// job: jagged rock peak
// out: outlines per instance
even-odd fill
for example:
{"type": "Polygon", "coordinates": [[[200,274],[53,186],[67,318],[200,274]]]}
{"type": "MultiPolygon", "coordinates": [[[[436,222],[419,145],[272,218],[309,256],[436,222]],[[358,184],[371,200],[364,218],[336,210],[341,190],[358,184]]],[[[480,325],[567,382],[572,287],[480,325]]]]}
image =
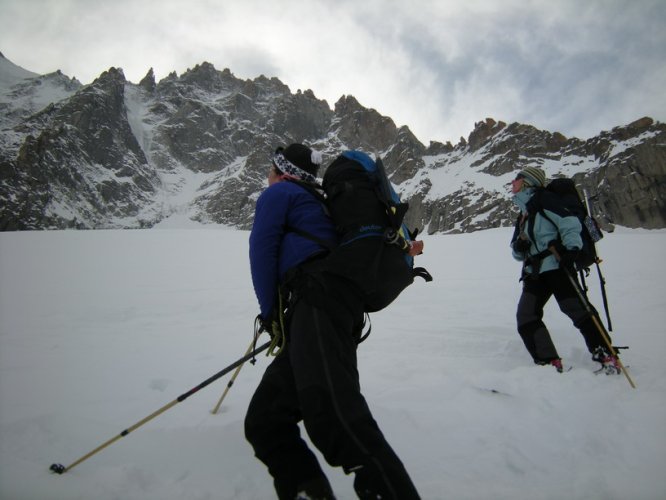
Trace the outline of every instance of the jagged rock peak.
{"type": "Polygon", "coordinates": [[[554,140],[556,143],[561,142],[562,144],[567,141],[565,136],[558,132],[551,133],[551,132],[540,129],[532,125],[523,123],[513,122],[506,127],[507,133],[526,140],[530,139],[535,140],[544,140],[550,142],[554,140]]]}
{"type": "Polygon", "coordinates": [[[471,150],[475,150],[479,148],[489,140],[489,138],[495,135],[506,127],[506,123],[502,121],[497,122],[491,118],[487,118],[483,121],[475,123],[475,129],[471,132],[467,141],[471,150]]]}
{"type": "Polygon", "coordinates": [[[636,120],[626,125],[614,127],[610,132],[603,132],[595,139],[600,140],[626,140],[632,137],[636,137],[649,130],[664,130],[665,125],[659,122],[655,122],[652,118],[647,116],[636,120]]]}
{"type": "Polygon", "coordinates": [[[266,88],[271,88],[284,93],[291,93],[290,88],[277,77],[273,77],[269,78],[262,74],[261,75],[251,80],[248,79],[247,82],[252,84],[266,88]]]}
{"type": "Polygon", "coordinates": [[[360,103],[353,95],[342,95],[335,104],[335,109],[336,113],[352,113],[356,111],[360,111],[374,113],[380,114],[377,110],[373,108],[367,108],[360,103]]]}
{"type": "Polygon", "coordinates": [[[354,96],[350,95],[343,95],[335,104],[334,111],[336,115],[350,117],[359,112],[363,117],[365,128],[374,128],[377,126],[388,127],[393,135],[397,132],[397,127],[391,118],[380,114],[375,108],[367,108],[360,104],[354,96]]]}
{"type": "Polygon", "coordinates": [[[276,76],[270,79],[263,74],[258,75],[260,76],[255,77],[252,81],[258,83],[266,83],[274,79],[277,80],[276,76]]]}
{"type": "Polygon", "coordinates": [[[154,91],[156,87],[156,83],[153,68],[151,67],[143,79],[139,82],[139,86],[150,92],[154,91]]]}
{"type": "Polygon", "coordinates": [[[454,148],[450,141],[447,141],[446,144],[442,143],[438,141],[433,141],[431,140],[425,154],[429,156],[435,156],[452,152],[454,148]]]}
{"type": "Polygon", "coordinates": [[[302,89],[297,89],[296,95],[303,95],[308,98],[315,99],[317,99],[314,93],[311,89],[301,90],[302,89]]]}
{"type": "Polygon", "coordinates": [[[360,104],[354,96],[350,95],[342,95],[339,99],[335,104],[335,109],[336,113],[340,113],[351,112],[361,110],[366,110],[360,104]]]}
{"type": "Polygon", "coordinates": [[[126,82],[125,76],[123,70],[120,68],[111,67],[106,71],[101,74],[98,78],[93,81],[93,85],[98,82],[113,81],[124,83],[126,82]]]}
{"type": "Polygon", "coordinates": [[[211,76],[216,75],[217,71],[213,64],[205,61],[200,64],[195,65],[193,69],[188,69],[183,76],[184,77],[190,74],[208,75],[211,76]]]}
{"type": "Polygon", "coordinates": [[[648,117],[643,117],[639,119],[634,121],[627,125],[627,128],[642,129],[648,128],[654,124],[654,120],[652,118],[648,117]]]}
{"type": "Polygon", "coordinates": [[[180,81],[187,84],[209,91],[215,92],[224,89],[238,88],[243,84],[242,80],[236,78],[234,74],[227,68],[221,71],[217,70],[211,63],[205,62],[195,66],[194,68],[188,70],[181,76],[180,81]]]}
{"type": "Polygon", "coordinates": [[[206,62],[204,62],[195,66],[191,69],[189,69],[180,77],[185,80],[210,81],[217,79],[226,80],[236,80],[235,75],[231,72],[229,68],[225,68],[221,71],[217,70],[212,63],[206,62]]]}
{"type": "MultiPolygon", "coordinates": [[[[369,119],[373,121],[382,122],[386,121],[391,123],[394,129],[396,128],[391,119],[382,115],[376,110],[373,108],[367,108],[360,104],[354,96],[350,95],[344,95],[335,103],[334,110],[335,114],[341,117],[351,117],[358,113],[363,116],[365,120],[369,119]]],[[[370,123],[366,123],[366,127],[370,125],[370,123]]]]}

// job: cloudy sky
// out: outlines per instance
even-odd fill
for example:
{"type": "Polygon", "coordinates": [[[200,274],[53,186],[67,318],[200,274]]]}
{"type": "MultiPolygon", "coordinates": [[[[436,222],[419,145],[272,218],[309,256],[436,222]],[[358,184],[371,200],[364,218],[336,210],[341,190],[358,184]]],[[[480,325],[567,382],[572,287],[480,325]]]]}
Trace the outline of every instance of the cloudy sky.
{"type": "Polygon", "coordinates": [[[352,94],[364,105],[392,118],[398,126],[407,125],[423,143],[433,140],[457,142],[460,136],[467,137],[477,121],[490,117],[510,123],[516,121],[583,139],[646,115],[666,122],[666,0],[267,0],[0,0],[0,51],[11,61],[33,72],[44,73],[58,70],[87,84],[111,66],[122,67],[127,80],[137,83],[152,66],[158,80],[175,70],[178,74],[206,60],[219,69],[229,68],[238,78],[277,77],[293,91],[311,89],[332,108],[341,95],[352,94]]]}

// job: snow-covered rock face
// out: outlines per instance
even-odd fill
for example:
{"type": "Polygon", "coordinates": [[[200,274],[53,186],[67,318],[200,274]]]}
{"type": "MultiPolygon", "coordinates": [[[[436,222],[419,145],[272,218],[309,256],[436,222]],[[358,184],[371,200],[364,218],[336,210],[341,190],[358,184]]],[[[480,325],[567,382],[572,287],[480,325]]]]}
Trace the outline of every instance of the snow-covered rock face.
{"type": "Polygon", "coordinates": [[[595,207],[604,223],[649,228],[665,227],[666,126],[646,118],[583,141],[518,123],[508,124],[490,119],[477,123],[473,131],[456,145],[433,143],[426,147],[405,127],[398,128],[391,119],[361,105],[353,96],[342,96],[332,109],[309,90],[293,92],[276,78],[237,79],[228,69],[219,72],[209,62],[199,65],[179,76],[174,73],[156,83],[152,69],[138,85],[127,81],[120,69],[111,68],[87,86],[58,72],[40,76],[14,65],[0,54],[0,229],[93,228],[149,227],[169,217],[250,228],[256,198],[265,185],[269,156],[276,146],[302,141],[323,152],[325,165],[343,150],[355,148],[382,156],[391,179],[410,206],[407,222],[431,233],[460,232],[510,225],[515,214],[507,186],[519,168],[529,165],[542,167],[550,178],[559,175],[574,176],[581,187],[595,197],[595,207]]]}
{"type": "Polygon", "coordinates": [[[429,233],[450,232],[467,232],[510,224],[515,208],[510,200],[509,184],[519,170],[527,166],[540,166],[549,177],[566,176],[575,178],[581,193],[587,192],[592,199],[591,205],[603,226],[608,230],[615,224],[631,227],[660,228],[666,226],[666,188],[663,183],[666,176],[666,126],[647,117],[622,127],[618,127],[585,141],[539,130],[529,125],[496,123],[491,119],[478,123],[466,142],[463,138],[457,146],[432,145],[424,157],[424,166],[399,185],[402,195],[411,201],[410,222],[427,228],[429,233]]]}

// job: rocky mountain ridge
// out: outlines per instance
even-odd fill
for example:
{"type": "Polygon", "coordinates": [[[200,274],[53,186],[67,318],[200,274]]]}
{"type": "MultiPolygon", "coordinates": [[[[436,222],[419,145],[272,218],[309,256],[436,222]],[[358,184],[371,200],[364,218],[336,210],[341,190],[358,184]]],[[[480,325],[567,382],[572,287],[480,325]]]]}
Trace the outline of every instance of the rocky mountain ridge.
{"type": "Polygon", "coordinates": [[[462,232],[511,225],[516,214],[506,186],[519,169],[528,165],[543,167],[549,177],[568,175],[594,197],[596,211],[606,225],[653,228],[666,227],[666,126],[646,117],[584,141],[517,123],[508,124],[489,118],[478,122],[471,133],[456,144],[432,142],[426,147],[408,130],[372,109],[364,108],[353,96],[342,96],[332,108],[310,90],[293,92],[277,78],[237,79],[228,68],[221,71],[204,62],[178,76],[175,72],[157,82],[151,69],[137,85],[126,80],[121,69],[111,68],[87,86],[58,72],[39,76],[17,67],[0,55],[0,230],[75,228],[88,229],[151,227],[173,216],[242,228],[251,227],[255,200],[265,186],[269,156],[276,146],[301,141],[323,152],[325,164],[345,149],[359,149],[382,156],[392,182],[411,206],[407,221],[432,233],[462,232]]]}

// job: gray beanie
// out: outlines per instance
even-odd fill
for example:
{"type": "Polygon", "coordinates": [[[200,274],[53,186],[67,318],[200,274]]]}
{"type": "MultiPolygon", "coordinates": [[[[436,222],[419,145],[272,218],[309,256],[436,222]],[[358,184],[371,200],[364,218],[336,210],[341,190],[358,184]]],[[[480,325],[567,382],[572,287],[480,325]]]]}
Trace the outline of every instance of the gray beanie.
{"type": "Polygon", "coordinates": [[[545,187],[546,181],[546,176],[544,171],[539,168],[535,167],[526,167],[518,173],[517,178],[523,178],[526,185],[530,187],[545,187]]]}

